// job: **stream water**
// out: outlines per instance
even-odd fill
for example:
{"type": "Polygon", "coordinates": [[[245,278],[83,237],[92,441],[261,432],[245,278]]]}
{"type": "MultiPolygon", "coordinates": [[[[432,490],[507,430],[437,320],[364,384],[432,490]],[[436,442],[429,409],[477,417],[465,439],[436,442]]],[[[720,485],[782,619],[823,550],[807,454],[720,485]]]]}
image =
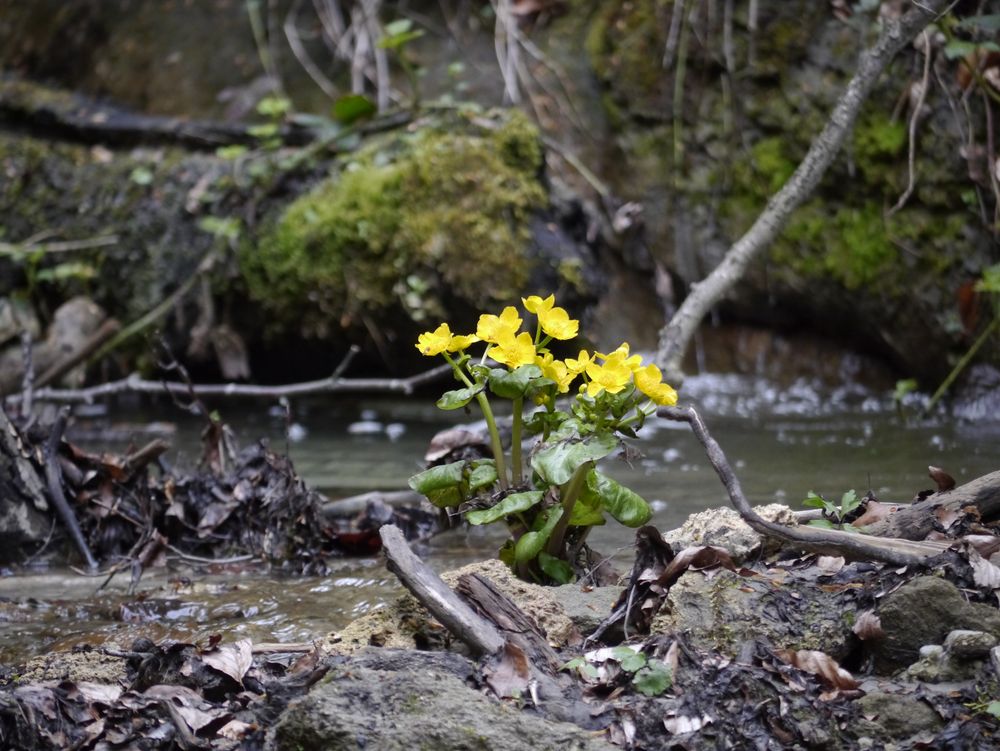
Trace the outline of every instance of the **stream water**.
{"type": "MultiPolygon", "coordinates": [[[[942,417],[917,420],[913,403],[901,414],[889,396],[853,384],[830,390],[803,379],[783,389],[759,377],[703,374],[685,382],[681,402],[698,406],[740,477],[745,492],[754,504],[781,501],[797,509],[810,489],[834,499],[852,487],[860,495],[870,487],[882,500],[910,500],[915,492],[933,485],[926,475],[929,463],[947,469],[960,483],[1000,467],[1000,423],[963,423],[942,417]]],[[[80,644],[127,647],[134,638],[198,640],[213,634],[271,642],[305,642],[336,630],[357,616],[399,594],[400,586],[377,559],[335,560],[332,574],[321,578],[282,578],[244,565],[171,565],[167,571],[146,571],[135,594],[127,595],[127,574],[120,574],[98,593],[102,581],[62,570],[20,571],[0,577],[0,663],[12,664],[36,654],[80,644]]],[[[287,444],[300,474],[314,487],[334,498],[366,490],[404,488],[409,475],[419,469],[428,440],[439,430],[468,416],[437,411],[430,399],[359,399],[297,403],[287,439],[284,415],[265,406],[240,407],[240,415],[224,414],[244,443],[266,436],[279,451],[287,444]]],[[[679,525],[691,512],[728,504],[723,489],[688,427],[653,418],[634,444],[644,455],[630,466],[608,461],[603,469],[648,499],[654,507],[653,523],[664,530],[679,525]]],[[[435,568],[442,571],[493,554],[503,539],[502,529],[455,530],[432,539],[424,551],[435,568]]],[[[137,425],[148,419],[170,420],[176,425],[171,460],[178,466],[192,466],[197,459],[200,423],[178,414],[129,412],[127,419],[137,425]]],[[[629,564],[631,531],[609,523],[590,535],[593,547],[615,557],[622,569],[629,564]]],[[[111,413],[110,422],[125,416],[111,413]]]]}

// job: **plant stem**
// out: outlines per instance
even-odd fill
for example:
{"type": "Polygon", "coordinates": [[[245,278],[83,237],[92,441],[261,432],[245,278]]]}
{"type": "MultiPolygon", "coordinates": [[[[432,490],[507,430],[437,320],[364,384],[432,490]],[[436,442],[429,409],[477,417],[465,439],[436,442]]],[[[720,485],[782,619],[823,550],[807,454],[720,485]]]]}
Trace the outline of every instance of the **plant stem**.
{"type": "Polygon", "coordinates": [[[972,359],[988,338],[1000,325],[1000,317],[995,317],[992,322],[988,325],[955,366],[935,392],[922,412],[922,416],[927,416],[957,377],[972,359]]]}
{"type": "Polygon", "coordinates": [[[552,533],[546,546],[546,552],[556,557],[563,558],[562,551],[565,534],[573,508],[585,483],[587,475],[594,466],[593,461],[588,461],[578,466],[571,478],[560,490],[563,512],[552,533]]]}
{"type": "MultiPolygon", "coordinates": [[[[489,431],[491,447],[495,462],[499,485],[502,490],[506,490],[510,487],[506,472],[505,459],[501,442],[493,413],[485,393],[481,390],[475,397],[483,413],[489,431]]],[[[441,354],[451,366],[457,378],[468,388],[476,387],[446,351],[441,354]]]]}
{"type": "Polygon", "coordinates": [[[516,397],[513,401],[512,440],[511,450],[512,454],[511,460],[512,466],[512,483],[516,486],[521,484],[523,478],[522,467],[522,423],[523,397],[516,397]]]}

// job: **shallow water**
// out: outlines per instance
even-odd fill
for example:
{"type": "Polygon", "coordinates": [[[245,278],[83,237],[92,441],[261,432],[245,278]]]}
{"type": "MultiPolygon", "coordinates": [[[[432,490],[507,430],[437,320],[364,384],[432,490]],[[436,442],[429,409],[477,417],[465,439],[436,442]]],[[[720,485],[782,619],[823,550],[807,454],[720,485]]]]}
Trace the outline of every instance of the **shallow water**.
{"type": "MultiPolygon", "coordinates": [[[[850,488],[861,494],[870,487],[882,500],[909,500],[918,491],[933,485],[926,475],[928,464],[944,467],[960,483],[1000,467],[1000,423],[963,424],[939,416],[923,421],[899,415],[889,396],[853,386],[830,390],[802,380],[783,390],[755,377],[710,375],[690,378],[684,385],[682,400],[699,407],[754,504],[781,501],[796,509],[810,489],[834,499],[850,488]]],[[[335,561],[333,573],[323,578],[277,578],[254,567],[171,564],[169,570],[146,572],[135,595],[126,594],[128,573],[119,574],[104,591],[95,592],[102,581],[64,571],[47,571],[0,578],[0,662],[10,664],[37,653],[81,644],[128,646],[134,638],[201,640],[214,633],[260,641],[301,642],[320,637],[399,593],[399,585],[376,558],[335,561]]],[[[243,415],[234,417],[232,405],[219,405],[243,442],[268,437],[275,449],[284,450],[286,441],[299,473],[312,485],[332,498],[370,489],[399,489],[420,465],[428,440],[440,428],[474,417],[435,410],[431,399],[360,399],[296,404],[288,440],[281,411],[242,405],[243,415]]],[[[664,530],[680,524],[692,512],[729,503],[723,489],[687,426],[652,418],[633,445],[645,455],[630,466],[607,460],[602,468],[653,503],[653,523],[664,530]]],[[[423,551],[437,570],[446,570],[493,554],[503,539],[502,529],[455,530],[433,539],[423,551]]],[[[172,419],[177,427],[171,460],[181,468],[197,462],[199,425],[194,419],[161,412],[154,415],[129,412],[129,420],[172,419]]],[[[628,565],[632,531],[613,524],[595,530],[590,539],[595,548],[615,557],[623,568],[628,565]]],[[[920,397],[912,397],[907,411],[914,414],[920,397]]]]}

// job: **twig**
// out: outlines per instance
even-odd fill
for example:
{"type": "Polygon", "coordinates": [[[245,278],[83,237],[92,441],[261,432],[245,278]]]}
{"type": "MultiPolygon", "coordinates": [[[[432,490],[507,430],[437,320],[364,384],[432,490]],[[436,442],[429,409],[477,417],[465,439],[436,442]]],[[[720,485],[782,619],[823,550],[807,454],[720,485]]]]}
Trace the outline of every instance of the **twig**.
{"type": "Polygon", "coordinates": [[[914,191],[915,183],[916,129],[926,97],[929,81],[932,53],[931,41],[926,29],[922,32],[924,59],[923,73],[917,100],[913,105],[908,131],[908,185],[894,206],[886,214],[891,216],[903,208],[914,191]]]}
{"type": "Polygon", "coordinates": [[[920,414],[926,417],[947,391],[958,376],[965,368],[988,339],[1000,326],[1000,317],[995,317],[985,329],[958,362],[933,394],[920,414]]]}
{"type": "Polygon", "coordinates": [[[31,333],[28,329],[24,329],[21,334],[22,354],[24,365],[24,371],[22,381],[22,392],[23,396],[22,405],[22,414],[26,416],[30,416],[32,411],[33,403],[34,379],[34,366],[32,348],[32,337],[31,333]]]}
{"type": "MultiPolygon", "coordinates": [[[[235,384],[191,384],[191,392],[199,397],[206,396],[270,399],[326,393],[393,393],[412,394],[417,388],[437,380],[452,372],[450,366],[442,365],[416,375],[405,378],[339,378],[331,377],[307,382],[270,386],[235,384]]],[[[65,403],[91,403],[99,398],[127,393],[163,394],[165,390],[172,392],[187,390],[187,385],[181,382],[144,380],[137,373],[123,379],[83,389],[40,389],[34,395],[34,401],[65,403]]],[[[20,403],[22,395],[11,395],[6,398],[7,403],[20,403]]]]}
{"type": "Polygon", "coordinates": [[[743,493],[739,481],[733,472],[722,449],[709,432],[697,411],[693,408],[662,407],[657,414],[672,421],[688,423],[695,435],[704,447],[709,460],[726,490],[733,506],[748,525],[760,534],[785,541],[808,550],[860,559],[875,560],[897,565],[921,564],[948,549],[952,542],[914,541],[895,538],[870,538],[859,534],[838,530],[826,530],[809,527],[790,527],[763,519],[753,509],[743,493]]]}
{"type": "Polygon", "coordinates": [[[185,560],[198,563],[213,564],[227,564],[243,562],[253,560],[257,557],[251,554],[239,555],[226,558],[210,558],[198,556],[187,553],[171,544],[165,545],[169,550],[185,560]]]}
{"type": "Polygon", "coordinates": [[[37,235],[21,243],[0,243],[0,255],[17,255],[29,251],[40,251],[44,254],[65,252],[102,247],[116,244],[119,240],[116,235],[99,236],[77,240],[50,242],[41,242],[37,235]]]}
{"type": "Polygon", "coordinates": [[[61,484],[62,480],[60,466],[58,460],[58,448],[65,427],[69,409],[64,407],[60,412],[53,426],[45,448],[46,477],[50,495],[57,510],[66,526],[73,541],[84,558],[90,570],[95,571],[98,566],[84,538],[77,520],[64,495],[61,484]]]}

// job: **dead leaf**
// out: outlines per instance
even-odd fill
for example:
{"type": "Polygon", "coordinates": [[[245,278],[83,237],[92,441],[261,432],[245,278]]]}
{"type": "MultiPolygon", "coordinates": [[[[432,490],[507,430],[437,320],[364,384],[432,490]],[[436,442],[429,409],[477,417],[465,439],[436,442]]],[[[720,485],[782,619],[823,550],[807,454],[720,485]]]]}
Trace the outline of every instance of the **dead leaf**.
{"type": "Polygon", "coordinates": [[[859,684],[848,671],[840,667],[834,659],[825,653],[817,650],[782,650],[774,651],[778,657],[787,663],[805,672],[815,675],[826,687],[844,690],[858,688],[859,684]]]}
{"type": "Polygon", "coordinates": [[[665,718],[663,722],[667,731],[673,735],[681,735],[695,732],[713,721],[709,715],[706,714],[701,716],[678,716],[665,718]]]}
{"type": "Polygon", "coordinates": [[[715,546],[698,546],[686,548],[676,555],[668,564],[656,582],[667,589],[688,569],[699,570],[715,566],[719,566],[735,572],[736,568],[729,553],[726,549],[715,546]]]}
{"type": "Polygon", "coordinates": [[[202,654],[201,659],[206,665],[230,677],[236,682],[242,686],[244,677],[252,664],[252,643],[250,639],[242,639],[231,645],[225,645],[212,652],[202,654]]]}
{"type": "Polygon", "coordinates": [[[968,559],[973,571],[973,580],[977,586],[994,590],[1000,588],[1000,568],[995,565],[981,556],[973,547],[968,550],[968,559]]]}
{"type": "Polygon", "coordinates": [[[873,610],[868,610],[859,614],[852,629],[855,634],[863,641],[877,640],[883,638],[885,634],[882,628],[879,616],[873,610]]]}
{"type": "Polygon", "coordinates": [[[844,566],[846,562],[845,558],[841,556],[819,556],[816,561],[817,568],[825,575],[833,575],[839,572],[844,566]]]}
{"type": "Polygon", "coordinates": [[[956,485],[956,481],[944,470],[938,467],[932,466],[928,466],[928,474],[936,483],[938,492],[945,492],[953,489],[956,485]]]}
{"type": "Polygon", "coordinates": [[[972,546],[983,558],[989,559],[1000,550],[1000,537],[992,535],[980,534],[971,534],[960,538],[965,542],[972,546]]]}
{"type": "Polygon", "coordinates": [[[522,696],[527,692],[530,676],[530,667],[526,656],[521,648],[507,641],[502,651],[497,654],[483,670],[488,685],[499,697],[522,696]]]}
{"type": "Polygon", "coordinates": [[[865,509],[865,513],[853,521],[852,525],[859,528],[867,526],[883,521],[899,510],[898,504],[889,504],[873,500],[867,503],[865,509]]]}

